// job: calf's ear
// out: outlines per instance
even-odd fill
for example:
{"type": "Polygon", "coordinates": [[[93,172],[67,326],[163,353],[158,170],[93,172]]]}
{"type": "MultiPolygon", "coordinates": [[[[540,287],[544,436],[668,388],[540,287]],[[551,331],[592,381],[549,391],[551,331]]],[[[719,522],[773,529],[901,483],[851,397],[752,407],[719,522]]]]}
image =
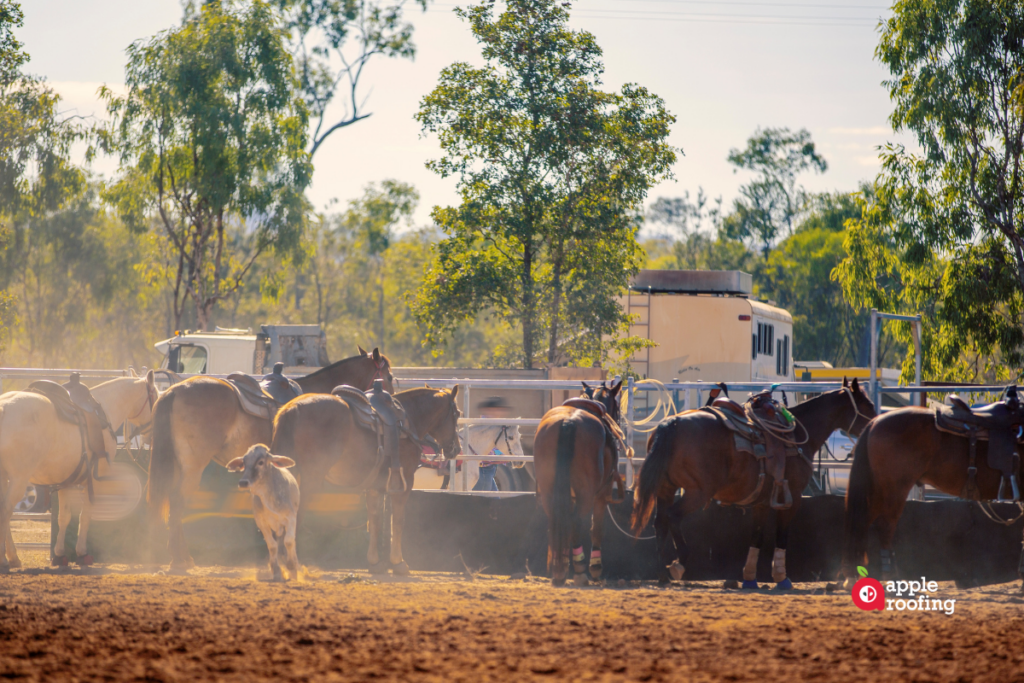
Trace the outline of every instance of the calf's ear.
{"type": "Polygon", "coordinates": [[[290,468],[296,465],[294,460],[288,457],[284,456],[280,456],[272,455],[271,460],[272,464],[280,468],[290,468]]]}
{"type": "Polygon", "coordinates": [[[229,462],[226,466],[227,470],[232,472],[236,472],[244,470],[244,457],[237,457],[229,462]]]}

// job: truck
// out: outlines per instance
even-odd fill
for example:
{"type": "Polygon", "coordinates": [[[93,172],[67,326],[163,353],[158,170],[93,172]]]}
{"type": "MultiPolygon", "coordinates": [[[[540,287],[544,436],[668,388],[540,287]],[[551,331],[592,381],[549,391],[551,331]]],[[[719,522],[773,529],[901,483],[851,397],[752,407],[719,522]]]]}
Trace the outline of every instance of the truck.
{"type": "Polygon", "coordinates": [[[261,326],[259,332],[253,333],[251,329],[216,328],[211,332],[195,332],[186,330],[155,344],[156,350],[165,356],[161,367],[179,374],[201,374],[224,375],[234,372],[261,375],[271,371],[275,363],[284,362],[286,374],[304,375],[328,364],[325,333],[317,325],[267,324],[261,326]]]}

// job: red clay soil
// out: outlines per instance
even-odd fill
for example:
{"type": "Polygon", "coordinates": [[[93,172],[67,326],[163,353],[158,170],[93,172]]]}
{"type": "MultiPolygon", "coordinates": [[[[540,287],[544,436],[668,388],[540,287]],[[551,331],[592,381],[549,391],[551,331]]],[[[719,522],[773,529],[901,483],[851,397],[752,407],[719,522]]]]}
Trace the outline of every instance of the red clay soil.
{"type": "Polygon", "coordinates": [[[941,583],[938,595],[957,600],[953,617],[938,613],[866,613],[855,608],[848,593],[825,595],[821,584],[806,585],[788,594],[729,591],[712,584],[678,584],[665,590],[649,583],[603,588],[553,588],[545,581],[428,574],[379,582],[364,574],[314,574],[302,582],[282,584],[257,582],[250,571],[204,570],[185,577],[95,570],[89,573],[33,574],[27,571],[0,577],[0,677],[33,680],[193,680],[250,681],[259,679],[364,681],[373,679],[458,681],[541,679],[604,680],[833,680],[1007,681],[1024,679],[1024,605],[1014,584],[967,590],[941,583]]]}

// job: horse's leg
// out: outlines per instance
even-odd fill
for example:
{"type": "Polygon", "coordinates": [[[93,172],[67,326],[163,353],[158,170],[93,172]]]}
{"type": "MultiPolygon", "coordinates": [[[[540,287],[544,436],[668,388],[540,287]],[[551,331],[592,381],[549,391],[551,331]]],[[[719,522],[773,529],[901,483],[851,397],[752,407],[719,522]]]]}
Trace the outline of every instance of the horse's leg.
{"type": "Polygon", "coordinates": [[[682,497],[670,505],[668,511],[668,525],[674,542],[676,546],[678,559],[671,564],[667,569],[670,575],[676,580],[680,580],[684,577],[686,563],[688,559],[688,547],[681,526],[682,521],[685,516],[703,509],[708,504],[709,496],[699,489],[685,490],[682,497]]]}
{"type": "Polygon", "coordinates": [[[297,519],[293,517],[289,519],[286,525],[284,539],[284,545],[286,553],[286,560],[290,575],[291,580],[296,581],[299,579],[299,566],[296,549],[296,537],[297,519]]]}
{"type": "Polygon", "coordinates": [[[671,578],[667,566],[669,561],[668,557],[669,545],[672,541],[671,537],[671,523],[669,511],[673,504],[674,492],[672,497],[659,497],[656,504],[655,521],[656,543],[658,562],[658,582],[664,584],[670,583],[671,578]]]}
{"type": "Polygon", "coordinates": [[[879,538],[881,547],[880,554],[881,558],[882,578],[883,582],[898,579],[898,570],[893,546],[898,521],[902,513],[905,501],[905,495],[898,505],[889,505],[878,519],[879,538]]]}
{"type": "Polygon", "coordinates": [[[22,563],[17,553],[15,545],[14,546],[13,536],[10,530],[8,530],[6,549],[6,555],[10,568],[21,568],[22,563]]]}
{"type": "Polygon", "coordinates": [[[770,509],[766,506],[755,506],[753,512],[753,531],[747,557],[742,576],[743,580],[742,589],[757,589],[757,566],[760,550],[763,544],[764,526],[768,519],[770,509]]]}
{"type": "Polygon", "coordinates": [[[789,529],[799,507],[799,501],[797,497],[790,508],[777,511],[776,532],[776,540],[772,566],[772,578],[778,590],[789,590],[793,588],[792,581],[787,577],[786,564],[786,552],[788,545],[789,529]]]}
{"type": "Polygon", "coordinates": [[[574,584],[578,586],[585,586],[589,584],[587,573],[587,567],[583,544],[584,530],[588,527],[594,504],[592,496],[583,496],[577,495],[573,512],[572,551],[572,556],[574,572],[574,584]]]}
{"type": "MultiPolygon", "coordinates": [[[[391,536],[390,559],[392,570],[395,575],[408,575],[410,571],[408,566],[404,561],[402,553],[402,541],[404,528],[406,504],[410,495],[410,491],[390,492],[391,502],[391,536]]],[[[413,477],[407,477],[407,481],[411,482],[413,477]]]]}
{"type": "Polygon", "coordinates": [[[604,522],[608,504],[607,500],[602,497],[597,499],[594,504],[591,528],[591,537],[592,547],[590,561],[590,575],[596,582],[601,580],[603,566],[602,565],[601,547],[602,543],[604,522]]]}
{"type": "Polygon", "coordinates": [[[366,492],[366,502],[368,517],[369,545],[367,556],[370,572],[376,574],[387,573],[388,565],[381,562],[379,548],[379,540],[382,522],[384,494],[371,486],[366,492]]]}
{"type": "Polygon", "coordinates": [[[70,505],[68,489],[62,488],[57,492],[58,500],[58,534],[54,546],[54,557],[52,563],[58,566],[66,566],[68,563],[65,544],[66,540],[66,534],[72,515],[71,505],[70,505]]]}
{"type": "Polygon", "coordinates": [[[172,556],[171,569],[177,571],[187,571],[195,567],[195,563],[189,552],[183,529],[183,518],[188,498],[199,486],[203,469],[196,471],[183,473],[181,486],[177,492],[172,491],[170,498],[168,525],[170,533],[169,540],[169,547],[172,556]]]}
{"type": "Polygon", "coordinates": [[[76,544],[76,561],[81,566],[88,566],[93,564],[93,558],[87,551],[87,538],[91,517],[91,504],[86,493],[83,497],[82,509],[79,516],[79,525],[78,536],[76,544]]]}
{"type": "Polygon", "coordinates": [[[4,545],[0,554],[0,573],[7,573],[11,567],[8,557],[9,553],[8,546],[13,549],[13,542],[11,528],[11,521],[15,506],[23,496],[28,484],[28,477],[18,477],[12,476],[9,481],[5,495],[0,500],[0,542],[4,545]]]}

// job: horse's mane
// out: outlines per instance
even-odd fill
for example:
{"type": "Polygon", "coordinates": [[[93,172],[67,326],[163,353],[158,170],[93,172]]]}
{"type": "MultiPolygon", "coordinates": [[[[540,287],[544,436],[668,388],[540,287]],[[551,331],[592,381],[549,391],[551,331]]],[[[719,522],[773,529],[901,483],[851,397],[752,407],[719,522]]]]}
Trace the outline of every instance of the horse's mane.
{"type": "Polygon", "coordinates": [[[402,390],[395,393],[395,398],[399,399],[403,396],[410,398],[419,398],[420,396],[428,393],[435,394],[439,391],[443,391],[450,395],[451,389],[432,387],[415,387],[402,390]]]}
{"type": "MultiPolygon", "coordinates": [[[[301,376],[300,380],[314,379],[333,371],[345,364],[353,362],[357,360],[370,358],[369,354],[357,354],[357,355],[339,360],[327,366],[321,368],[307,375],[301,376]]],[[[381,354],[382,361],[386,363],[390,368],[390,360],[383,354],[381,354]]]]}

